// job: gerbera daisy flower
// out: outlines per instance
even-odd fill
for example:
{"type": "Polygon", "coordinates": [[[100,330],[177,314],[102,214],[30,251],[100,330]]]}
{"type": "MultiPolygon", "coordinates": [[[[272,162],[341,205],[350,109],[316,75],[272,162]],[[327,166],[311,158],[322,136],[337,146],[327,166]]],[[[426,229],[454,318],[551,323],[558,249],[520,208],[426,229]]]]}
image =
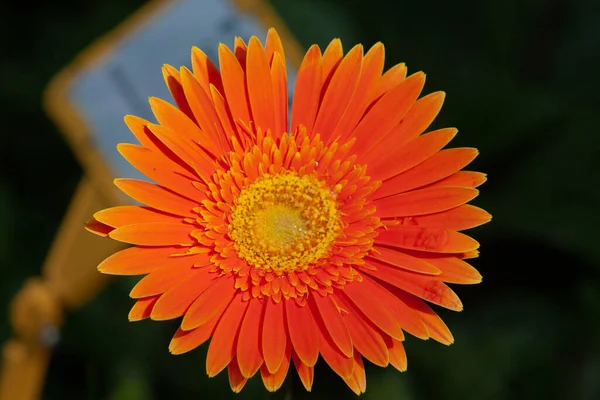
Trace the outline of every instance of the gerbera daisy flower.
{"type": "Polygon", "coordinates": [[[271,29],[264,45],[254,36],[246,44],[237,37],[232,51],[221,43],[218,50],[220,71],[199,48],[192,48],[192,71],[165,66],[162,72],[177,106],[155,97],[149,100],[158,124],[128,115],[125,121],[141,145],[122,144],[117,147],[123,157],[155,183],[117,178],[116,187],[145,206],[120,206],[97,212],[87,228],[92,232],[134,245],[107,258],[98,268],[103,273],[121,275],[145,275],[130,293],[137,300],[129,315],[130,320],[183,318],[168,348],[174,355],[187,352],[210,340],[205,367],[210,378],[227,368],[232,389],[239,392],[249,378],[259,372],[267,389],[275,392],[281,385],[293,363],[306,390],[311,390],[314,366],[320,356],[357,394],[366,391],[364,360],[405,371],[407,364],[403,343],[406,333],[447,344],[454,342],[451,332],[425,301],[456,311],[463,310],[460,299],[445,283],[471,284],[480,282],[482,276],[464,260],[477,255],[478,242],[459,232],[490,221],[490,214],[467,203],[479,194],[475,188],[486,180],[483,173],[460,171],[478,155],[474,148],[443,149],[458,131],[452,127],[424,133],[442,107],[444,92],[437,92],[419,98],[426,79],[421,71],[406,77],[406,66],[400,63],[383,74],[384,46],[378,42],[364,54],[362,45],[355,46],[344,56],[340,39],[333,40],[323,53],[317,45],[310,47],[298,71],[291,113],[289,118],[284,49],[275,30],[271,29]]]}

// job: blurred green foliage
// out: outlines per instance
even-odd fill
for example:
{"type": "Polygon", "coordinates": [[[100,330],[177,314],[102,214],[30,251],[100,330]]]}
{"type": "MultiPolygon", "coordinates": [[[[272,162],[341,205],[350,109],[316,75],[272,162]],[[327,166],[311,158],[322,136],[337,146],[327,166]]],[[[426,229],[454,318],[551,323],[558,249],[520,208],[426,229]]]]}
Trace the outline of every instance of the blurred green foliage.
{"type": "MultiPolygon", "coordinates": [[[[439,310],[455,335],[456,344],[446,347],[435,343],[407,339],[408,373],[367,366],[368,387],[365,399],[600,399],[600,297],[598,227],[600,223],[599,139],[600,113],[600,8],[596,0],[427,1],[423,2],[377,0],[275,0],[271,1],[304,46],[316,43],[324,46],[334,37],[341,37],[347,49],[359,41],[367,46],[381,40],[386,46],[387,66],[406,61],[410,71],[424,70],[428,75],[426,91],[445,90],[448,94],[445,107],[434,126],[456,126],[461,129],[453,145],[479,147],[481,154],[472,167],[490,174],[476,203],[494,214],[494,222],[473,232],[482,244],[482,256],[472,263],[485,275],[482,285],[456,288],[466,307],[462,314],[439,310]]],[[[4,2],[0,4],[0,88],[0,105],[4,131],[0,154],[0,341],[9,337],[6,306],[25,278],[37,273],[81,173],[64,140],[41,111],[41,92],[50,78],[78,52],[141,5],[142,0],[69,0],[37,4],[33,12],[29,3],[4,2]]],[[[126,297],[134,281],[120,278],[83,309],[70,315],[52,361],[43,398],[131,400],[206,398],[329,398],[354,398],[342,381],[319,363],[312,395],[305,394],[293,372],[280,393],[269,395],[255,377],[239,396],[231,394],[225,372],[209,381],[204,371],[205,348],[173,358],[166,349],[177,323],[126,322],[130,302],[126,297]]]]}

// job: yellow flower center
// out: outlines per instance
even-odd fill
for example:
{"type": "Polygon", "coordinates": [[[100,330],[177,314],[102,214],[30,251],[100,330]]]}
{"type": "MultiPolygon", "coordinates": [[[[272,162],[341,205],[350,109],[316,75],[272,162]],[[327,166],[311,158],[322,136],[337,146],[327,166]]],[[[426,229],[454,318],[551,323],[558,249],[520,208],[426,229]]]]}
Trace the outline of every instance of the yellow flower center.
{"type": "Polygon", "coordinates": [[[239,193],[230,220],[229,235],[235,242],[235,247],[239,257],[244,259],[253,266],[278,273],[304,270],[327,254],[340,229],[340,221],[335,194],[325,187],[323,182],[312,176],[300,176],[293,172],[284,172],[276,175],[264,175],[239,193]]]}

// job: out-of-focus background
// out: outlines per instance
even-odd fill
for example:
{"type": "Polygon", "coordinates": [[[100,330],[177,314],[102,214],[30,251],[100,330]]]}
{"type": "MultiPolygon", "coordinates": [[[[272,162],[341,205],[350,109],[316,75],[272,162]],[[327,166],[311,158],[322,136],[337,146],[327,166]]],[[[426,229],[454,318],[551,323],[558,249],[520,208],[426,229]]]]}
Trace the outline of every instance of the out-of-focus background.
{"type": "MultiPolygon", "coordinates": [[[[367,365],[367,399],[583,399],[600,399],[600,211],[600,7],[597,0],[414,1],[366,0],[272,0],[272,4],[304,48],[315,42],[324,46],[334,37],[341,37],[346,49],[359,42],[369,46],[380,40],[386,45],[386,67],[405,61],[411,71],[423,70],[428,74],[426,91],[445,90],[448,98],[435,126],[456,126],[461,130],[452,145],[479,147],[481,154],[472,167],[490,175],[475,203],[494,214],[494,222],[471,232],[481,243],[482,256],[472,262],[484,276],[482,285],[454,287],[466,306],[462,313],[439,310],[456,337],[451,347],[407,338],[408,371],[404,373],[367,365]]],[[[0,343],[11,337],[7,306],[26,278],[38,273],[82,173],[64,138],[41,108],[42,92],[50,79],[78,53],[145,3],[141,0],[67,0],[56,2],[1,2],[0,7],[0,116],[2,120],[0,191],[0,343]]],[[[79,311],[69,314],[51,360],[42,398],[126,400],[212,398],[254,399],[351,398],[355,397],[339,378],[319,362],[312,394],[307,395],[293,372],[281,392],[268,395],[258,377],[249,382],[240,396],[231,394],[225,371],[210,381],[204,371],[206,346],[182,356],[170,356],[166,348],[178,322],[127,322],[127,313],[133,302],[126,298],[134,280],[117,279],[79,311]]]]}

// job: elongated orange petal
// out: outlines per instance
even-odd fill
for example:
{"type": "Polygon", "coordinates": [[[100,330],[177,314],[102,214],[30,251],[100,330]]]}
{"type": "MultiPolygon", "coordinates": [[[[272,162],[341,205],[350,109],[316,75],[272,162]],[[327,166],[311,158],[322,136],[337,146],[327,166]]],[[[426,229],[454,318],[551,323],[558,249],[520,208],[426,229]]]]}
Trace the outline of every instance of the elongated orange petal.
{"type": "MultiPolygon", "coordinates": [[[[354,148],[363,149],[364,154],[386,136],[391,129],[401,120],[404,115],[414,103],[422,89],[425,82],[425,74],[420,72],[412,75],[386,94],[369,110],[353,132],[352,136],[356,137],[356,143],[354,148]],[[374,132],[380,133],[375,139],[372,134],[374,132]]],[[[388,148],[394,148],[394,146],[388,148]]]]}
{"type": "Polygon", "coordinates": [[[428,339],[429,335],[426,328],[418,317],[408,306],[382,286],[382,285],[374,281],[369,276],[363,276],[363,285],[367,284],[371,296],[374,302],[381,303],[390,313],[394,318],[399,326],[404,330],[417,337],[424,340],[428,339]]]}
{"type": "Polygon", "coordinates": [[[194,217],[192,209],[198,206],[196,202],[181,196],[161,186],[143,181],[131,179],[115,179],[114,183],[119,189],[132,198],[148,206],[171,214],[189,217],[194,217]]]}
{"type": "Polygon", "coordinates": [[[130,293],[131,298],[138,298],[150,296],[163,293],[170,289],[175,284],[192,276],[197,270],[194,266],[194,260],[190,257],[174,257],[159,268],[155,269],[148,275],[143,278],[135,285],[130,293]]]}
{"type": "Polygon", "coordinates": [[[312,131],[317,113],[318,109],[323,77],[322,72],[322,59],[320,50],[318,46],[314,45],[309,48],[298,71],[295,86],[293,104],[292,102],[291,132],[295,132],[301,124],[310,131],[312,131]]]}
{"type": "Polygon", "coordinates": [[[354,304],[363,314],[381,330],[391,336],[400,339],[404,338],[401,328],[395,318],[387,308],[381,306],[374,296],[372,290],[377,290],[374,283],[370,280],[357,283],[352,283],[345,285],[343,293],[348,296],[350,302],[354,304]]]}
{"type": "Polygon", "coordinates": [[[327,330],[323,323],[319,321],[317,331],[317,335],[319,339],[319,347],[320,353],[325,361],[338,375],[344,379],[348,379],[352,376],[354,363],[353,362],[353,357],[349,357],[342,353],[338,347],[333,341],[327,332],[327,330]]]}
{"type": "Polygon", "coordinates": [[[253,119],[256,127],[260,128],[264,131],[271,129],[275,126],[275,118],[274,109],[275,105],[274,100],[273,88],[269,63],[267,56],[258,38],[253,36],[249,42],[246,64],[246,81],[253,119]]]}
{"type": "Polygon", "coordinates": [[[455,148],[441,151],[422,163],[411,169],[386,181],[384,185],[376,192],[376,198],[380,198],[395,194],[400,193],[424,186],[451,175],[461,169],[475,159],[478,154],[478,150],[471,148],[455,148]]]}
{"type": "Polygon", "coordinates": [[[194,229],[190,224],[180,221],[178,222],[160,222],[138,223],[117,228],[109,233],[109,237],[115,240],[127,243],[146,246],[186,245],[192,245],[194,241],[190,234],[194,229]]]}
{"type": "Polygon", "coordinates": [[[269,28],[266,39],[265,44],[265,50],[268,60],[272,61],[277,53],[279,54],[281,58],[285,61],[285,55],[283,45],[281,41],[280,36],[274,28],[269,28]]]}
{"type": "Polygon", "coordinates": [[[424,260],[406,254],[398,250],[391,249],[384,247],[377,246],[373,252],[368,256],[378,260],[383,261],[389,264],[412,271],[432,275],[438,275],[442,272],[438,268],[424,260]]]}
{"type": "Polygon", "coordinates": [[[127,115],[124,117],[124,121],[130,130],[142,146],[151,150],[160,152],[160,150],[156,143],[155,139],[153,139],[153,135],[147,127],[149,122],[142,118],[135,116],[131,115],[127,115]]]}
{"type": "Polygon", "coordinates": [[[129,321],[137,321],[145,319],[149,317],[151,313],[153,308],[160,296],[161,295],[157,295],[138,299],[130,311],[128,317],[129,321]]]}
{"type": "Polygon", "coordinates": [[[313,312],[313,314],[319,314],[326,329],[327,333],[342,353],[348,357],[353,356],[353,347],[352,340],[344,321],[337,307],[333,302],[330,296],[323,296],[316,294],[309,298],[309,301],[313,303],[316,307],[313,312]]]}
{"type": "Polygon", "coordinates": [[[422,162],[432,156],[450,142],[457,132],[456,128],[447,128],[430,132],[418,137],[393,151],[377,152],[370,152],[364,161],[368,163],[368,170],[371,177],[382,180],[388,179],[394,176],[406,171],[422,162]]]}
{"type": "Polygon", "coordinates": [[[302,362],[295,352],[291,354],[300,379],[303,385],[308,392],[311,392],[314,376],[314,367],[308,366],[302,362]]]}
{"type": "Polygon", "coordinates": [[[470,187],[476,188],[482,184],[487,180],[487,175],[483,173],[470,171],[459,171],[445,178],[426,186],[428,187],[447,186],[470,187]]]}
{"type": "Polygon", "coordinates": [[[319,341],[316,331],[317,327],[314,321],[308,306],[301,306],[293,301],[285,301],[288,332],[295,351],[298,356],[303,363],[311,367],[315,365],[319,354],[319,341]]]}
{"type": "Polygon", "coordinates": [[[85,224],[85,229],[88,231],[99,236],[104,237],[108,237],[109,233],[114,230],[114,228],[101,222],[96,220],[97,219],[93,219],[85,224]]]}
{"type": "Polygon", "coordinates": [[[224,132],[221,126],[220,119],[213,105],[210,92],[204,91],[192,73],[186,67],[181,67],[181,78],[186,97],[195,118],[204,135],[204,141],[199,144],[214,154],[220,154],[231,149],[224,136],[224,132]]]}
{"type": "Polygon", "coordinates": [[[435,340],[443,344],[449,345],[454,342],[453,336],[447,326],[442,320],[426,303],[412,295],[407,293],[402,290],[391,287],[388,289],[416,313],[426,327],[431,337],[435,340]]]}
{"type": "Polygon", "coordinates": [[[377,214],[380,218],[399,217],[409,217],[435,213],[446,211],[459,206],[471,200],[477,196],[479,191],[475,189],[463,187],[435,187],[417,190],[388,197],[374,201],[373,203],[377,208],[377,214]]]}
{"type": "MultiPolygon", "coordinates": [[[[340,296],[335,296],[335,300],[344,311],[342,314],[356,350],[374,364],[385,368],[389,363],[389,356],[387,348],[379,329],[358,310],[355,305],[340,296]]],[[[356,355],[356,351],[353,353],[356,355]]]]}
{"type": "Polygon", "coordinates": [[[206,369],[209,377],[214,377],[226,367],[231,361],[235,355],[236,345],[240,327],[249,303],[242,299],[242,294],[240,291],[233,299],[223,314],[213,334],[208,350],[206,360],[206,369]]]}
{"type": "Polygon", "coordinates": [[[407,73],[407,67],[403,62],[392,67],[383,74],[378,82],[376,89],[370,100],[372,103],[378,100],[384,95],[400,84],[406,77],[407,73]]]}
{"type": "Polygon", "coordinates": [[[163,77],[168,88],[179,109],[189,118],[195,121],[195,119],[184,93],[179,72],[173,67],[169,65],[164,65],[162,69],[163,77]]]}
{"type": "Polygon", "coordinates": [[[363,60],[361,74],[355,91],[342,116],[331,134],[331,138],[341,137],[341,141],[346,140],[364,114],[373,94],[377,87],[377,83],[381,76],[384,63],[384,46],[381,42],[377,43],[368,51],[363,60]]]}
{"type": "Polygon", "coordinates": [[[211,273],[209,268],[197,268],[189,278],[179,282],[163,293],[163,294],[154,306],[151,316],[152,320],[167,320],[177,318],[183,315],[194,301],[213,283],[217,276],[217,273],[211,273]]]}
{"type": "Polygon", "coordinates": [[[362,68],[363,47],[357,44],[344,58],[334,73],[323,97],[313,129],[314,133],[320,134],[324,141],[327,142],[347,107],[356,89],[362,68]]]}
{"type": "Polygon", "coordinates": [[[345,380],[346,383],[356,395],[360,395],[366,391],[366,377],[364,365],[360,354],[355,353],[353,359],[354,364],[353,368],[353,372],[352,376],[345,380]]]}
{"type": "Polygon", "coordinates": [[[205,342],[212,336],[216,326],[222,316],[220,314],[215,316],[209,321],[195,329],[191,330],[186,330],[178,329],[172,339],[169,345],[169,351],[175,355],[182,354],[192,350],[201,345],[205,342]]]}
{"type": "Polygon", "coordinates": [[[251,378],[258,370],[263,362],[263,358],[261,350],[261,344],[263,323],[263,315],[266,301],[254,298],[248,301],[249,303],[248,309],[240,328],[240,335],[237,345],[237,359],[241,373],[246,378],[251,378]]]}
{"type": "MultiPolygon", "coordinates": [[[[125,249],[111,255],[99,264],[98,269],[101,273],[116,275],[137,275],[150,273],[157,268],[168,264],[171,260],[170,256],[173,254],[180,254],[185,252],[186,248],[177,246],[157,247],[146,247],[140,246],[125,249]]],[[[194,264],[195,257],[181,256],[182,260],[186,258],[190,266],[194,264]]]]}
{"type": "Polygon", "coordinates": [[[234,285],[234,278],[232,274],[220,277],[195,300],[189,308],[182,321],[181,328],[185,330],[191,330],[207,322],[214,316],[223,312],[233,297],[235,292],[234,285]]]}
{"type": "Polygon", "coordinates": [[[240,393],[243,388],[247,382],[248,379],[242,375],[236,356],[231,361],[227,366],[228,370],[228,376],[231,388],[234,393],[240,393]]]}
{"type": "Polygon", "coordinates": [[[389,338],[386,340],[390,356],[390,364],[398,370],[402,372],[406,371],[407,367],[407,362],[406,353],[402,342],[397,340],[393,338],[389,338]]]}
{"type": "Polygon", "coordinates": [[[492,219],[491,215],[482,209],[471,205],[465,204],[452,209],[427,215],[423,215],[413,218],[413,223],[422,227],[438,227],[455,230],[464,230],[479,226],[488,222],[492,219]]]}
{"type": "Polygon", "coordinates": [[[481,274],[476,269],[466,262],[456,257],[433,257],[426,260],[431,264],[436,266],[441,272],[439,279],[449,283],[468,284],[476,284],[481,282],[482,278],[481,274]]]}
{"type": "Polygon", "coordinates": [[[95,219],[105,224],[116,228],[121,226],[135,224],[135,223],[164,222],[170,223],[181,221],[181,217],[175,216],[146,207],[134,206],[119,206],[102,210],[94,214],[95,219]]]}
{"type": "Polygon", "coordinates": [[[193,46],[191,53],[191,57],[192,69],[197,80],[206,93],[210,93],[210,85],[213,85],[220,93],[224,93],[221,77],[219,71],[211,60],[207,57],[205,53],[197,47],[193,46]]]}
{"type": "Polygon", "coordinates": [[[376,239],[376,243],[388,245],[405,249],[418,250],[439,253],[457,253],[466,252],[477,249],[479,245],[476,241],[468,236],[452,230],[432,228],[424,228],[416,226],[408,226],[396,225],[391,226],[384,230],[379,231],[379,235],[376,239]]]}
{"type": "Polygon", "coordinates": [[[266,367],[270,373],[275,374],[279,369],[284,358],[287,340],[286,328],[285,309],[284,302],[276,302],[269,298],[266,302],[265,314],[263,319],[262,338],[262,350],[266,367]]]}
{"type": "Polygon", "coordinates": [[[279,389],[282,385],[288,372],[290,364],[291,358],[291,344],[290,344],[284,354],[283,359],[278,369],[273,373],[270,372],[267,367],[263,364],[260,369],[262,379],[265,386],[268,391],[274,392],[279,389]]]}
{"type": "Polygon", "coordinates": [[[250,122],[250,111],[248,99],[246,93],[246,87],[244,71],[233,53],[222,43],[219,47],[219,61],[224,90],[224,94],[230,109],[232,117],[236,124],[237,130],[237,124],[240,120],[246,123],[250,122]]]}
{"type": "Polygon", "coordinates": [[[226,136],[231,140],[232,137],[236,137],[240,139],[239,135],[237,135],[237,128],[235,128],[235,124],[231,115],[228,109],[223,96],[214,86],[210,86],[210,91],[211,97],[214,107],[226,136]]]}
{"type": "Polygon", "coordinates": [[[395,268],[376,261],[369,262],[375,266],[377,270],[364,270],[364,272],[379,279],[384,282],[404,290],[409,293],[433,303],[455,311],[461,311],[463,306],[459,298],[449,287],[439,280],[439,278],[415,273],[398,268],[395,268]]]}
{"type": "Polygon", "coordinates": [[[325,50],[323,54],[323,79],[326,86],[330,82],[332,77],[339,65],[343,59],[343,47],[340,39],[336,38],[331,41],[325,50]]]}
{"type": "Polygon", "coordinates": [[[272,128],[275,137],[280,137],[283,133],[288,131],[288,94],[286,70],[285,61],[279,53],[276,53],[273,58],[271,69],[271,78],[273,86],[274,106],[274,124],[272,128]]]}

